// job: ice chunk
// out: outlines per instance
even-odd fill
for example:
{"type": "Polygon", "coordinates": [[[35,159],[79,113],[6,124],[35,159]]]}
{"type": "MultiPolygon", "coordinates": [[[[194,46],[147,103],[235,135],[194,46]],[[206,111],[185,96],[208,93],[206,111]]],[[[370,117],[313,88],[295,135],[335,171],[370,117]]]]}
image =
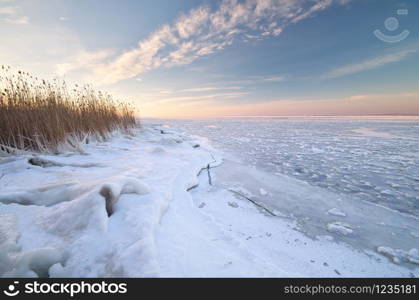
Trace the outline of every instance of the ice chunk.
{"type": "Polygon", "coordinates": [[[330,215],[338,216],[343,217],[347,216],[346,215],[346,214],[337,208],[333,208],[329,210],[326,212],[330,215]]]}
{"type": "Polygon", "coordinates": [[[413,264],[415,264],[419,265],[419,251],[415,248],[410,249],[409,251],[405,251],[400,249],[394,249],[390,247],[381,246],[377,248],[377,252],[378,252],[386,256],[391,259],[394,263],[400,263],[401,261],[413,264]]]}
{"type": "Polygon", "coordinates": [[[419,238],[419,233],[417,232],[410,232],[411,235],[417,238],[419,238]]]}
{"type": "Polygon", "coordinates": [[[416,264],[418,264],[419,266],[419,253],[418,249],[414,248],[409,250],[407,258],[409,262],[416,264]]]}

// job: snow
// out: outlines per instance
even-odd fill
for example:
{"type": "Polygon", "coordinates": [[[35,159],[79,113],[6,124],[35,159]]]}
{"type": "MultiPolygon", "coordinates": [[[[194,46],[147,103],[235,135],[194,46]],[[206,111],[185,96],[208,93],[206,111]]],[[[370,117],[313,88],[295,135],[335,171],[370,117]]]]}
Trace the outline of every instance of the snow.
{"type": "Polygon", "coordinates": [[[267,191],[262,188],[261,189],[260,187],[259,192],[261,196],[265,196],[269,193],[267,191]]]}
{"type": "Polygon", "coordinates": [[[106,184],[103,185],[99,192],[99,194],[105,198],[106,205],[106,209],[108,216],[112,215],[114,206],[119,199],[121,195],[126,194],[133,194],[144,195],[149,193],[149,189],[148,185],[142,182],[135,178],[122,178],[117,181],[112,183],[106,184]]]}
{"type": "MultiPolygon", "coordinates": [[[[0,276],[51,277],[209,277],[317,276],[417,276],[417,238],[410,233],[417,231],[418,219],[366,202],[351,202],[345,197],[281,174],[272,174],[254,166],[245,164],[233,153],[214,148],[209,140],[185,133],[177,128],[146,123],[135,135],[119,135],[106,142],[88,144],[82,154],[38,155],[24,154],[13,157],[0,157],[0,276]],[[388,236],[388,228],[400,234],[388,236]],[[377,235],[373,245],[369,237],[373,234],[377,235]],[[389,255],[400,260],[397,265],[392,258],[388,260],[389,255]],[[345,231],[354,230],[349,236],[341,233],[345,231]],[[345,213],[345,224],[339,220],[345,213]],[[380,225],[381,220],[386,220],[386,225],[380,225]],[[355,237],[362,242],[353,243],[355,237]]],[[[208,125],[207,130],[222,130],[222,126],[208,125]]]]}
{"type": "Polygon", "coordinates": [[[228,202],[228,205],[234,208],[238,208],[239,206],[236,202],[232,201],[233,202],[228,202]]]}
{"type": "Polygon", "coordinates": [[[62,265],[66,259],[65,253],[57,249],[48,247],[46,248],[40,248],[29,251],[17,256],[15,259],[14,266],[12,266],[12,271],[5,274],[7,276],[13,277],[17,276],[22,275],[30,277],[47,277],[50,267],[58,263],[62,265]]]}

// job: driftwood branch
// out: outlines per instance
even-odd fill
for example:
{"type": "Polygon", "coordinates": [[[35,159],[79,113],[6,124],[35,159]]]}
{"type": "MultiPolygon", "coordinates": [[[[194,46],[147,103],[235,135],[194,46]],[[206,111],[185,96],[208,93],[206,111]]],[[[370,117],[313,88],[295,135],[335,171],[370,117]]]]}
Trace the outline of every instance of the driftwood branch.
{"type": "Polygon", "coordinates": [[[209,185],[212,185],[212,180],[210,170],[210,166],[208,163],[207,169],[206,167],[208,176],[209,185]]]}
{"type": "Polygon", "coordinates": [[[266,212],[270,215],[273,216],[277,216],[276,214],[261,204],[250,198],[246,196],[239,192],[229,189],[229,191],[237,195],[238,195],[254,204],[256,206],[260,208],[266,212]]]}
{"type": "MultiPolygon", "coordinates": [[[[210,172],[210,168],[211,169],[218,167],[218,166],[211,167],[210,164],[207,164],[207,166],[200,169],[198,173],[197,172],[197,176],[198,178],[205,169],[207,172],[209,185],[212,185],[212,177],[210,172]]],[[[199,183],[188,188],[187,191],[189,191],[199,186],[199,183]]],[[[216,162],[215,160],[214,162],[216,162]]]]}

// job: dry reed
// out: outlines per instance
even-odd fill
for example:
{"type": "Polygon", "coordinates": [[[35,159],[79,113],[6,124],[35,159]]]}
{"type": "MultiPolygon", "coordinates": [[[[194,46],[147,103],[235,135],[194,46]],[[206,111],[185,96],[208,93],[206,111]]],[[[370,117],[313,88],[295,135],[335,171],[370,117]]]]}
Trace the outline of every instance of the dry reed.
{"type": "Polygon", "coordinates": [[[17,149],[27,151],[50,152],[56,153],[69,146],[74,149],[78,148],[80,143],[85,142],[92,137],[102,140],[106,139],[112,131],[117,130],[128,131],[135,126],[134,109],[126,103],[114,101],[110,95],[95,91],[89,86],[76,86],[69,90],[65,82],[55,79],[51,82],[36,78],[27,73],[20,71],[13,73],[9,67],[1,66],[0,75],[0,152],[13,152],[17,149]]]}

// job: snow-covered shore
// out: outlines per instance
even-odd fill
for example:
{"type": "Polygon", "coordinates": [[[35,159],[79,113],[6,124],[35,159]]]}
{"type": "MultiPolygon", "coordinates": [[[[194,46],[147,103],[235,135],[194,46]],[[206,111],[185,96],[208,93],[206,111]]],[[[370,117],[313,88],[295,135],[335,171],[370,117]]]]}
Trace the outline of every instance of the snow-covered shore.
{"type": "MultiPolygon", "coordinates": [[[[224,154],[212,148],[205,139],[183,135],[155,125],[147,125],[133,136],[118,136],[108,142],[86,145],[84,154],[24,156],[0,158],[0,276],[98,277],[138,277],[245,276],[249,277],[268,276],[300,277],[305,276],[327,277],[342,276],[418,276],[416,251],[398,253],[384,247],[379,251],[362,251],[330,236],[334,234],[345,236],[345,232],[356,229],[347,227],[342,219],[344,213],[335,207],[322,207],[330,220],[328,228],[330,233],[311,238],[299,230],[297,222],[284,207],[271,205],[272,190],[257,183],[257,179],[269,182],[259,170],[252,170],[230,159],[226,159],[224,154]],[[105,202],[106,197],[118,199],[109,218],[105,202]],[[414,260],[408,267],[401,260],[414,260]],[[233,182],[242,182],[239,187],[233,182]]],[[[284,196],[284,205],[289,205],[293,196],[314,191],[284,176],[275,191],[284,196]]],[[[417,220],[412,219],[413,225],[417,225],[417,220]]]]}

